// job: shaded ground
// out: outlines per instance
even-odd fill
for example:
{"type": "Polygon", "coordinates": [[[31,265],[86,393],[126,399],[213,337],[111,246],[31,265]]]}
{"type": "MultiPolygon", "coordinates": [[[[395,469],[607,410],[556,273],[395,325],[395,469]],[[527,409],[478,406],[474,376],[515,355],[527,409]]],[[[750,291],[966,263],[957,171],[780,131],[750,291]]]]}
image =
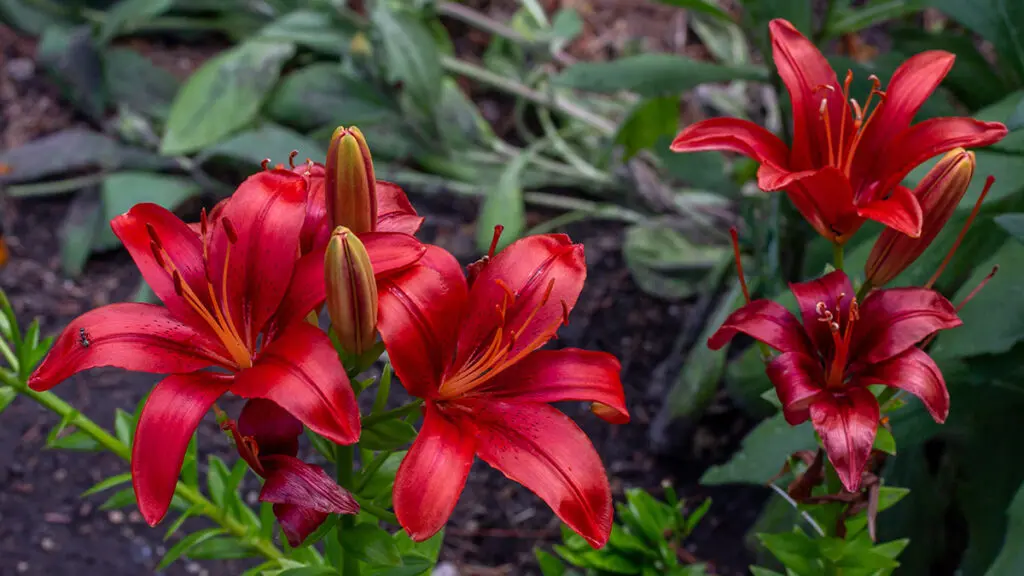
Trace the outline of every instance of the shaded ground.
{"type": "MultiPolygon", "coordinates": [[[[705,489],[695,483],[706,466],[725,459],[752,423],[719,399],[670,456],[655,457],[648,448],[647,429],[661,403],[663,390],[650,376],[670,356],[689,311],[689,303],[658,300],[642,293],[631,280],[619,253],[622,230],[614,226],[581,224],[568,229],[575,240],[585,243],[590,277],[580,302],[556,344],[608,351],[620,357],[632,423],[614,428],[593,417],[585,405],[572,403],[562,407],[589,432],[609,471],[617,498],[625,488],[640,486],[659,493],[662,480],[671,480],[684,497],[716,499],[711,511],[691,542],[691,552],[702,560],[712,561],[721,574],[744,573],[749,560],[739,545],[764,496],[760,490],[741,488],[705,489]]],[[[43,451],[45,436],[57,419],[25,399],[18,399],[0,418],[0,575],[105,574],[123,576],[151,573],[166,546],[162,529],[149,529],[135,511],[98,511],[103,495],[80,500],[79,494],[104,477],[126,471],[126,464],[109,454],[43,451]]],[[[0,282],[23,322],[39,316],[45,334],[54,334],[73,317],[94,307],[129,298],[139,278],[127,255],[119,252],[92,259],[81,278],[64,278],[59,269],[59,227],[69,207],[71,197],[9,202],[3,213],[12,260],[0,271],[0,282]]],[[[478,461],[449,526],[441,559],[455,562],[464,574],[534,574],[533,547],[557,542],[559,525],[550,511],[533,495],[478,461]]],[[[73,120],[51,86],[32,68],[31,43],[0,33],[0,146],[9,147],[69,125],[73,120]]],[[[588,36],[569,50],[574,57],[597,58],[627,37],[647,34],[652,48],[679,52],[685,46],[685,25],[648,6],[648,22],[658,22],[657,34],[616,24],[601,7],[612,2],[562,1],[587,15],[588,36]]],[[[157,378],[111,370],[98,370],[69,380],[56,391],[96,421],[111,424],[115,408],[132,409],[157,378]]],[[[472,203],[448,197],[425,198],[410,190],[411,200],[429,220],[420,237],[450,250],[465,263],[474,260],[472,220],[477,210],[472,203]]],[[[178,562],[166,574],[238,574],[238,564],[178,562]]],[[[201,450],[231,454],[226,441],[209,416],[201,428],[201,450]]]]}

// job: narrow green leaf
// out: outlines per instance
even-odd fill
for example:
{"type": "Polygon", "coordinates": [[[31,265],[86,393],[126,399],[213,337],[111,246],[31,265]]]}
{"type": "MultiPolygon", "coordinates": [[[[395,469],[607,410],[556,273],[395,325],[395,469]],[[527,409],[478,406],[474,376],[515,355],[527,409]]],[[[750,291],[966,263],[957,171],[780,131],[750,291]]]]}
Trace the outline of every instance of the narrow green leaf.
{"type": "Polygon", "coordinates": [[[535,548],[534,553],[540,568],[542,576],[564,576],[566,569],[565,564],[555,556],[539,548],[535,548]]]}
{"type": "Polygon", "coordinates": [[[10,405],[17,396],[17,392],[13,388],[7,387],[0,387],[0,414],[10,405]]]}
{"type": "Polygon", "coordinates": [[[186,552],[191,559],[202,560],[216,559],[220,560],[248,558],[259,555],[253,548],[242,543],[233,537],[215,537],[217,538],[204,539],[200,542],[196,543],[186,552]]]}
{"type": "Polygon", "coordinates": [[[131,473],[124,473],[104,479],[82,493],[79,497],[86,497],[109,489],[131,481],[131,473]]]}
{"type": "Polygon", "coordinates": [[[891,431],[883,426],[879,426],[876,437],[874,442],[873,449],[892,455],[896,455],[896,443],[891,431]]]}
{"type": "Polygon", "coordinates": [[[101,43],[108,43],[123,31],[128,30],[164,13],[172,7],[174,0],[122,0],[106,11],[98,38],[101,43]]]}
{"type": "Polygon", "coordinates": [[[360,439],[360,446],[370,450],[393,450],[401,447],[412,441],[416,436],[416,430],[410,423],[397,419],[389,419],[377,423],[370,427],[363,429],[360,439]]]}
{"type": "Polygon", "coordinates": [[[813,430],[809,422],[795,426],[788,425],[781,413],[763,421],[743,439],[741,448],[726,464],[713,466],[706,471],[700,480],[702,484],[711,485],[735,483],[764,484],[776,474],[786,460],[791,454],[800,450],[812,449],[817,446],[813,430]]]}
{"type": "Polygon", "coordinates": [[[713,0],[656,0],[661,3],[685,9],[699,12],[711,15],[726,21],[733,21],[732,17],[718,6],[713,0]]]}
{"type": "Polygon", "coordinates": [[[1024,243],[1024,213],[1007,213],[998,215],[994,218],[995,222],[1018,241],[1024,243]]]}
{"type": "Polygon", "coordinates": [[[115,410],[115,433],[118,439],[124,444],[131,447],[135,431],[135,421],[132,415],[119,408],[115,410]]]}
{"type": "Polygon", "coordinates": [[[497,248],[502,249],[518,238],[525,228],[526,221],[524,200],[521,179],[523,171],[535,152],[535,149],[527,149],[514,158],[502,172],[496,186],[490,190],[484,199],[476,225],[477,229],[476,237],[478,250],[486,254],[492,242],[495,226],[502,225],[504,229],[497,248]]]}
{"type": "Polygon", "coordinates": [[[207,485],[211,500],[216,504],[223,507],[225,503],[225,498],[228,481],[231,474],[225,462],[217,456],[210,454],[208,458],[207,485]]]}
{"type": "Polygon", "coordinates": [[[47,447],[53,449],[61,449],[77,451],[97,451],[102,448],[97,441],[81,430],[77,430],[68,434],[57,437],[47,443],[47,447]]]}
{"type": "Polygon", "coordinates": [[[169,525],[163,538],[165,542],[171,538],[181,527],[188,518],[198,515],[204,510],[204,505],[200,504],[196,504],[185,511],[169,525]]]}
{"type": "Polygon", "coordinates": [[[165,569],[173,562],[184,554],[188,552],[190,548],[200,543],[225,533],[226,530],[219,528],[212,528],[195,532],[190,534],[178,542],[167,551],[157,566],[155,570],[159,572],[165,569]]]}
{"type": "Polygon", "coordinates": [[[361,561],[380,566],[392,566],[401,565],[402,559],[399,550],[390,534],[375,524],[367,523],[361,523],[345,529],[341,543],[346,554],[353,555],[361,561]]]}
{"type": "Polygon", "coordinates": [[[174,100],[161,146],[161,152],[168,155],[191,152],[218,142],[251,122],[256,116],[267,94],[276,83],[282,66],[294,53],[294,45],[289,43],[250,40],[220,54],[207,62],[189,78],[174,100]]]}
{"type": "Polygon", "coordinates": [[[136,503],[136,499],[134,491],[132,488],[128,488],[120,490],[111,496],[99,506],[99,510],[110,510],[123,508],[132,505],[136,503]]]}

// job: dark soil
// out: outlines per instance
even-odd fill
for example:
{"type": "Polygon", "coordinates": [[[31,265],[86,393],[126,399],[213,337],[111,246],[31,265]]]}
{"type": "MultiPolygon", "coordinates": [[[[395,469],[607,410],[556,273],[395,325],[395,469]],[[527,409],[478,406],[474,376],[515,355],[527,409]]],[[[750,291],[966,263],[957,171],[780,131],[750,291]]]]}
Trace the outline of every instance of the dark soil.
{"type": "MultiPolygon", "coordinates": [[[[685,498],[714,497],[715,504],[689,543],[691,553],[723,574],[744,574],[751,559],[740,543],[766,496],[761,489],[734,487],[710,489],[698,486],[697,479],[709,465],[726,459],[753,423],[719,397],[699,422],[692,423],[668,455],[655,456],[649,446],[648,428],[663,402],[665,384],[652,376],[663,362],[678,365],[676,342],[693,308],[692,302],[667,302],[642,293],[632,280],[620,256],[622,229],[613,225],[583,223],[566,229],[576,241],[585,243],[589,272],[587,287],[555,346],[573,346],[610,352],[621,358],[631,424],[613,427],[591,415],[587,405],[569,404],[561,407],[587,431],[606,464],[617,499],[626,488],[641,487],[660,495],[662,481],[669,480],[685,498]]],[[[152,573],[163,552],[175,541],[163,542],[164,528],[149,529],[135,509],[100,511],[104,494],[81,499],[79,495],[100,479],[126,471],[128,465],[109,454],[44,450],[46,434],[58,422],[52,414],[21,397],[0,416],[0,575],[101,574],[124,576],[152,573]]],[[[126,253],[117,252],[93,258],[79,278],[66,278],[60,271],[60,228],[74,196],[41,200],[10,200],[1,208],[11,259],[0,271],[0,283],[23,323],[39,316],[44,334],[54,334],[73,317],[95,307],[130,298],[140,278],[126,253]]],[[[559,541],[559,524],[549,509],[529,492],[478,461],[449,525],[441,559],[455,563],[463,574],[537,574],[532,549],[559,541]]],[[[31,65],[31,44],[10,35],[0,25],[0,146],[7,148],[67,126],[74,120],[50,84],[24,67],[31,65]],[[23,69],[11,74],[13,59],[23,69]]],[[[71,379],[54,390],[94,420],[111,425],[116,407],[131,411],[158,377],[113,370],[96,370],[71,379]]],[[[409,189],[411,200],[428,219],[420,238],[446,248],[466,264],[476,258],[472,223],[476,210],[474,203],[445,196],[424,197],[409,189]]],[[[244,563],[178,561],[165,574],[239,574],[244,563]]],[[[234,460],[235,456],[210,415],[200,428],[200,450],[234,460]]],[[[574,47],[573,54],[586,57],[603,49],[610,38],[629,34],[619,30],[598,42],[574,47]]],[[[229,400],[221,406],[232,413],[239,405],[229,400]]],[[[666,35],[678,28],[678,22],[665,23],[666,35]]]]}

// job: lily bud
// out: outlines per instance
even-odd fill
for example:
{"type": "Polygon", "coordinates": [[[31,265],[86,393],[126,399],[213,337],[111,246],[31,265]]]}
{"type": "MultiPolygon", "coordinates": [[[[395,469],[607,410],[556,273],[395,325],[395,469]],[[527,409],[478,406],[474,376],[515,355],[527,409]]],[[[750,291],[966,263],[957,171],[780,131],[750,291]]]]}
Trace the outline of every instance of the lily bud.
{"type": "Polygon", "coordinates": [[[865,268],[867,282],[876,287],[885,285],[910,265],[925,251],[954,213],[969,185],[975,169],[975,155],[959,147],[947,153],[928,173],[914,190],[914,194],[920,204],[923,215],[922,233],[917,239],[888,228],[881,233],[871,252],[865,268]]]}
{"type": "Polygon", "coordinates": [[[371,262],[364,245],[350,229],[338,226],[334,231],[327,246],[325,262],[326,303],[332,326],[344,350],[352,354],[362,354],[375,344],[378,307],[378,294],[371,262]]]}
{"type": "Polygon", "coordinates": [[[375,227],[377,216],[376,181],[371,155],[366,140],[357,127],[339,127],[333,132],[326,160],[326,200],[327,214],[332,227],[344,226],[356,234],[372,231],[375,227]]]}

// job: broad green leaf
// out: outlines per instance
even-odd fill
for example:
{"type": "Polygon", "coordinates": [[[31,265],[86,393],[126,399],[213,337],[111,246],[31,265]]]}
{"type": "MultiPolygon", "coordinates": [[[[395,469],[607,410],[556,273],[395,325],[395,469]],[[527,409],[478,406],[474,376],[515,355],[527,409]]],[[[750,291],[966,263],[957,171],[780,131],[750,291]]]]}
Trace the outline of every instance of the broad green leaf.
{"type": "MultiPolygon", "coordinates": [[[[0,183],[4,184],[33,181],[58,176],[63,174],[122,168],[149,170],[169,169],[177,165],[171,160],[141,149],[124,146],[105,135],[82,128],[71,128],[32,141],[16,148],[0,152],[0,163],[10,166],[10,173],[0,177],[0,183]]],[[[13,197],[19,195],[13,186],[9,191],[13,197]]],[[[66,191],[78,190],[82,186],[76,186],[66,191]]]]}
{"type": "Polygon", "coordinates": [[[646,223],[635,225],[627,229],[623,249],[624,259],[637,284],[646,292],[668,299],[680,299],[694,294],[709,272],[729,251],[725,246],[696,245],[672,228],[655,220],[646,223]]]}
{"type": "Polygon", "coordinates": [[[749,566],[752,576],[786,576],[778,572],[757,566],[749,566]]]}
{"type": "Polygon", "coordinates": [[[394,10],[385,2],[376,2],[370,17],[385,57],[385,68],[389,81],[402,83],[402,90],[424,116],[428,116],[440,100],[443,74],[441,63],[441,56],[436,43],[429,30],[423,23],[414,19],[408,15],[394,10]]]}
{"type": "Polygon", "coordinates": [[[1024,213],[1008,213],[999,215],[994,218],[995,222],[1020,242],[1024,242],[1024,213]]]}
{"type": "Polygon", "coordinates": [[[978,297],[970,301],[959,313],[964,325],[941,334],[931,352],[934,357],[956,358],[984,354],[998,354],[1009,350],[1024,337],[1024,285],[1019,281],[1024,275],[1024,245],[1018,242],[1009,242],[988,259],[978,264],[973,275],[967,280],[952,301],[958,304],[989,274],[993,266],[999,265],[999,271],[988,283],[978,297]]]}
{"type": "Polygon", "coordinates": [[[71,203],[60,229],[61,247],[61,263],[63,272],[70,276],[78,276],[83,270],[94,245],[97,244],[98,237],[102,235],[101,228],[104,223],[102,203],[100,195],[95,187],[91,186],[78,194],[71,203]]]}
{"type": "Polygon", "coordinates": [[[31,3],[24,0],[0,0],[0,20],[33,36],[40,36],[46,28],[59,22],[59,18],[52,13],[42,9],[31,3]]]}
{"type": "Polygon", "coordinates": [[[107,250],[120,246],[120,242],[113,233],[108,223],[117,216],[127,212],[136,204],[146,202],[158,204],[171,210],[175,209],[186,200],[200,194],[202,190],[195,181],[187,177],[141,172],[126,172],[111,173],[104,179],[101,190],[102,208],[101,224],[97,231],[97,236],[92,243],[93,252],[107,250]]]}
{"type": "Polygon", "coordinates": [[[338,572],[337,569],[320,566],[302,566],[300,567],[290,568],[277,573],[276,576],[336,576],[338,572]]]}
{"type": "Polygon", "coordinates": [[[421,556],[415,555],[402,555],[402,565],[390,567],[371,567],[362,573],[368,576],[420,576],[428,573],[433,566],[434,562],[421,556]]]}
{"type": "Polygon", "coordinates": [[[793,532],[773,534],[757,534],[758,538],[762,544],[766,548],[789,569],[802,576],[809,576],[822,573],[818,559],[820,556],[818,544],[801,531],[795,529],[793,532]]]}
{"type": "Polygon", "coordinates": [[[86,26],[67,28],[60,26],[47,27],[40,39],[36,49],[36,59],[45,69],[75,107],[94,120],[102,120],[107,103],[103,74],[103,63],[92,38],[90,28],[86,26]]]}
{"type": "Polygon", "coordinates": [[[220,54],[207,62],[189,78],[175,98],[161,145],[161,152],[170,155],[191,152],[218,142],[254,120],[266,96],[276,83],[282,66],[294,53],[295,47],[289,43],[250,40],[220,54]]]}
{"type": "Polygon", "coordinates": [[[658,53],[647,53],[606,62],[585,62],[574,64],[554,78],[554,82],[562,86],[595,92],[607,93],[628,90],[647,97],[675,94],[691,89],[703,83],[748,80],[764,81],[768,79],[768,69],[756,66],[725,66],[677,55],[658,53]]]}
{"type": "Polygon", "coordinates": [[[180,83],[171,73],[157,66],[148,58],[133,50],[125,48],[109,48],[103,52],[105,82],[111,101],[120,106],[125,106],[151,118],[162,122],[166,120],[175,95],[179,89],[180,83]]]}
{"type": "Polygon", "coordinates": [[[888,429],[883,426],[879,426],[877,432],[873,447],[873,449],[892,455],[896,455],[896,444],[892,434],[888,429]]]}
{"type": "Polygon", "coordinates": [[[702,13],[709,14],[728,21],[732,21],[732,17],[718,6],[714,0],[656,0],[660,3],[702,13]]]}
{"type": "Polygon", "coordinates": [[[346,554],[350,554],[367,563],[378,566],[394,566],[402,563],[402,558],[396,544],[389,533],[375,524],[367,523],[361,523],[354,526],[345,528],[341,542],[346,554]]]}
{"type": "Polygon", "coordinates": [[[734,483],[766,484],[780,469],[793,452],[817,448],[817,443],[812,426],[809,422],[794,426],[787,423],[781,413],[763,421],[744,438],[741,448],[726,464],[713,466],[706,471],[699,481],[703,484],[712,485],[734,483]]]}
{"type": "Polygon", "coordinates": [[[565,564],[555,556],[539,548],[535,548],[534,553],[540,568],[542,576],[564,576],[566,572],[565,564]]]}
{"type": "Polygon", "coordinates": [[[871,0],[856,7],[840,5],[840,9],[834,11],[831,19],[826,25],[826,37],[836,37],[846,34],[851,34],[887,21],[896,19],[911,15],[921,11],[923,7],[923,0],[871,0]]]}
{"type": "Polygon", "coordinates": [[[84,497],[98,493],[131,481],[131,473],[125,473],[110,477],[99,482],[84,492],[79,496],[84,497]]]}
{"type": "Polygon", "coordinates": [[[211,528],[195,532],[188,535],[169,549],[165,554],[156,568],[158,572],[164,570],[173,562],[184,554],[188,553],[189,549],[204,541],[219,536],[227,531],[222,528],[211,528]]]}
{"type": "Polygon", "coordinates": [[[348,52],[348,47],[355,32],[349,25],[338,19],[332,19],[328,10],[299,9],[288,12],[259,31],[258,35],[262,40],[288,42],[334,56],[340,56],[348,52]]]}
{"type": "Polygon", "coordinates": [[[1006,512],[1008,517],[1007,528],[1002,548],[995,560],[986,572],[986,576],[1015,576],[1024,572],[1024,484],[1022,484],[1006,512]]]}
{"type": "Polygon", "coordinates": [[[401,447],[412,441],[416,436],[416,429],[406,421],[397,419],[388,419],[377,423],[372,426],[363,428],[360,443],[360,447],[372,450],[393,450],[401,447]]]}
{"type": "Polygon", "coordinates": [[[525,206],[521,181],[522,174],[527,164],[534,153],[531,149],[527,149],[514,158],[502,172],[496,185],[489,189],[482,203],[476,226],[476,247],[481,252],[486,254],[493,238],[495,226],[499,225],[504,227],[498,246],[499,250],[519,238],[525,228],[526,221],[525,206]]]}
{"type": "Polygon", "coordinates": [[[741,4],[749,16],[745,21],[746,27],[755,38],[757,46],[766,54],[770,53],[771,46],[769,42],[768,25],[771,19],[781,18],[790,22],[803,34],[809,38],[813,37],[815,30],[812,17],[814,13],[811,0],[741,0],[741,4]]]}
{"type": "Polygon", "coordinates": [[[551,32],[558,40],[558,46],[563,46],[574,39],[582,33],[584,23],[577,10],[570,7],[559,10],[552,19],[551,28],[551,32]]]}
{"type": "Polygon", "coordinates": [[[367,498],[376,499],[383,495],[391,492],[392,485],[399,466],[406,455],[406,451],[398,451],[389,455],[374,475],[372,480],[360,491],[360,495],[367,498]]]}
{"type": "Polygon", "coordinates": [[[675,134],[678,128],[679,116],[679,95],[668,96],[651,98],[641,102],[636,105],[621,125],[614,139],[614,143],[624,148],[623,161],[628,160],[641,150],[654,147],[663,137],[670,137],[675,134]]]}
{"type": "Polygon", "coordinates": [[[605,549],[584,552],[579,555],[584,562],[586,567],[597,570],[603,573],[632,575],[640,573],[640,566],[628,558],[618,555],[605,549]]]}
{"type": "Polygon", "coordinates": [[[125,411],[119,408],[115,410],[115,432],[118,439],[125,445],[131,446],[135,431],[136,424],[134,418],[125,411]]]}
{"type": "Polygon", "coordinates": [[[673,152],[669,148],[672,138],[664,137],[655,145],[654,151],[660,159],[664,168],[671,176],[692,188],[730,194],[738,192],[739,186],[730,179],[730,171],[721,152],[712,151],[704,152],[694,152],[682,154],[673,152]]]}
{"type": "Polygon", "coordinates": [[[294,160],[297,165],[307,159],[322,163],[326,156],[326,150],[314,141],[292,130],[270,122],[264,122],[258,128],[240,133],[205,150],[201,155],[205,158],[215,156],[224,156],[258,166],[266,159],[270,159],[272,165],[280,164],[287,165],[292,150],[300,152],[294,160]]]}
{"type": "Polygon", "coordinates": [[[926,0],[927,4],[942,11],[979,36],[992,43],[999,55],[1001,64],[1016,73],[1018,81],[1024,80],[1024,4],[1016,0],[974,0],[967,2],[960,0],[926,0]]]}
{"type": "Polygon", "coordinates": [[[1024,97],[1021,97],[1018,101],[1011,116],[1007,119],[1006,124],[1008,130],[1015,131],[1019,130],[1024,127],[1024,97]]]}
{"type": "Polygon", "coordinates": [[[173,0],[121,0],[112,7],[106,11],[98,38],[101,43],[108,43],[123,31],[129,31],[134,27],[162,14],[170,9],[173,4],[173,0]]]}
{"type": "Polygon", "coordinates": [[[267,113],[278,122],[307,131],[327,124],[332,131],[336,125],[357,125],[362,127],[400,116],[396,104],[388,97],[377,90],[373,85],[349,72],[344,71],[338,64],[319,62],[303,67],[285,76],[269,98],[266,107],[267,113]]]}
{"type": "Polygon", "coordinates": [[[71,433],[56,437],[51,441],[47,441],[47,447],[53,449],[62,449],[76,451],[97,451],[101,449],[100,444],[90,436],[81,430],[76,430],[71,433]]]}
{"type": "Polygon", "coordinates": [[[436,120],[437,130],[449,149],[455,151],[467,149],[477,144],[486,145],[496,138],[489,124],[475,104],[463,91],[454,78],[446,77],[443,81],[441,100],[436,112],[436,120]]]}

